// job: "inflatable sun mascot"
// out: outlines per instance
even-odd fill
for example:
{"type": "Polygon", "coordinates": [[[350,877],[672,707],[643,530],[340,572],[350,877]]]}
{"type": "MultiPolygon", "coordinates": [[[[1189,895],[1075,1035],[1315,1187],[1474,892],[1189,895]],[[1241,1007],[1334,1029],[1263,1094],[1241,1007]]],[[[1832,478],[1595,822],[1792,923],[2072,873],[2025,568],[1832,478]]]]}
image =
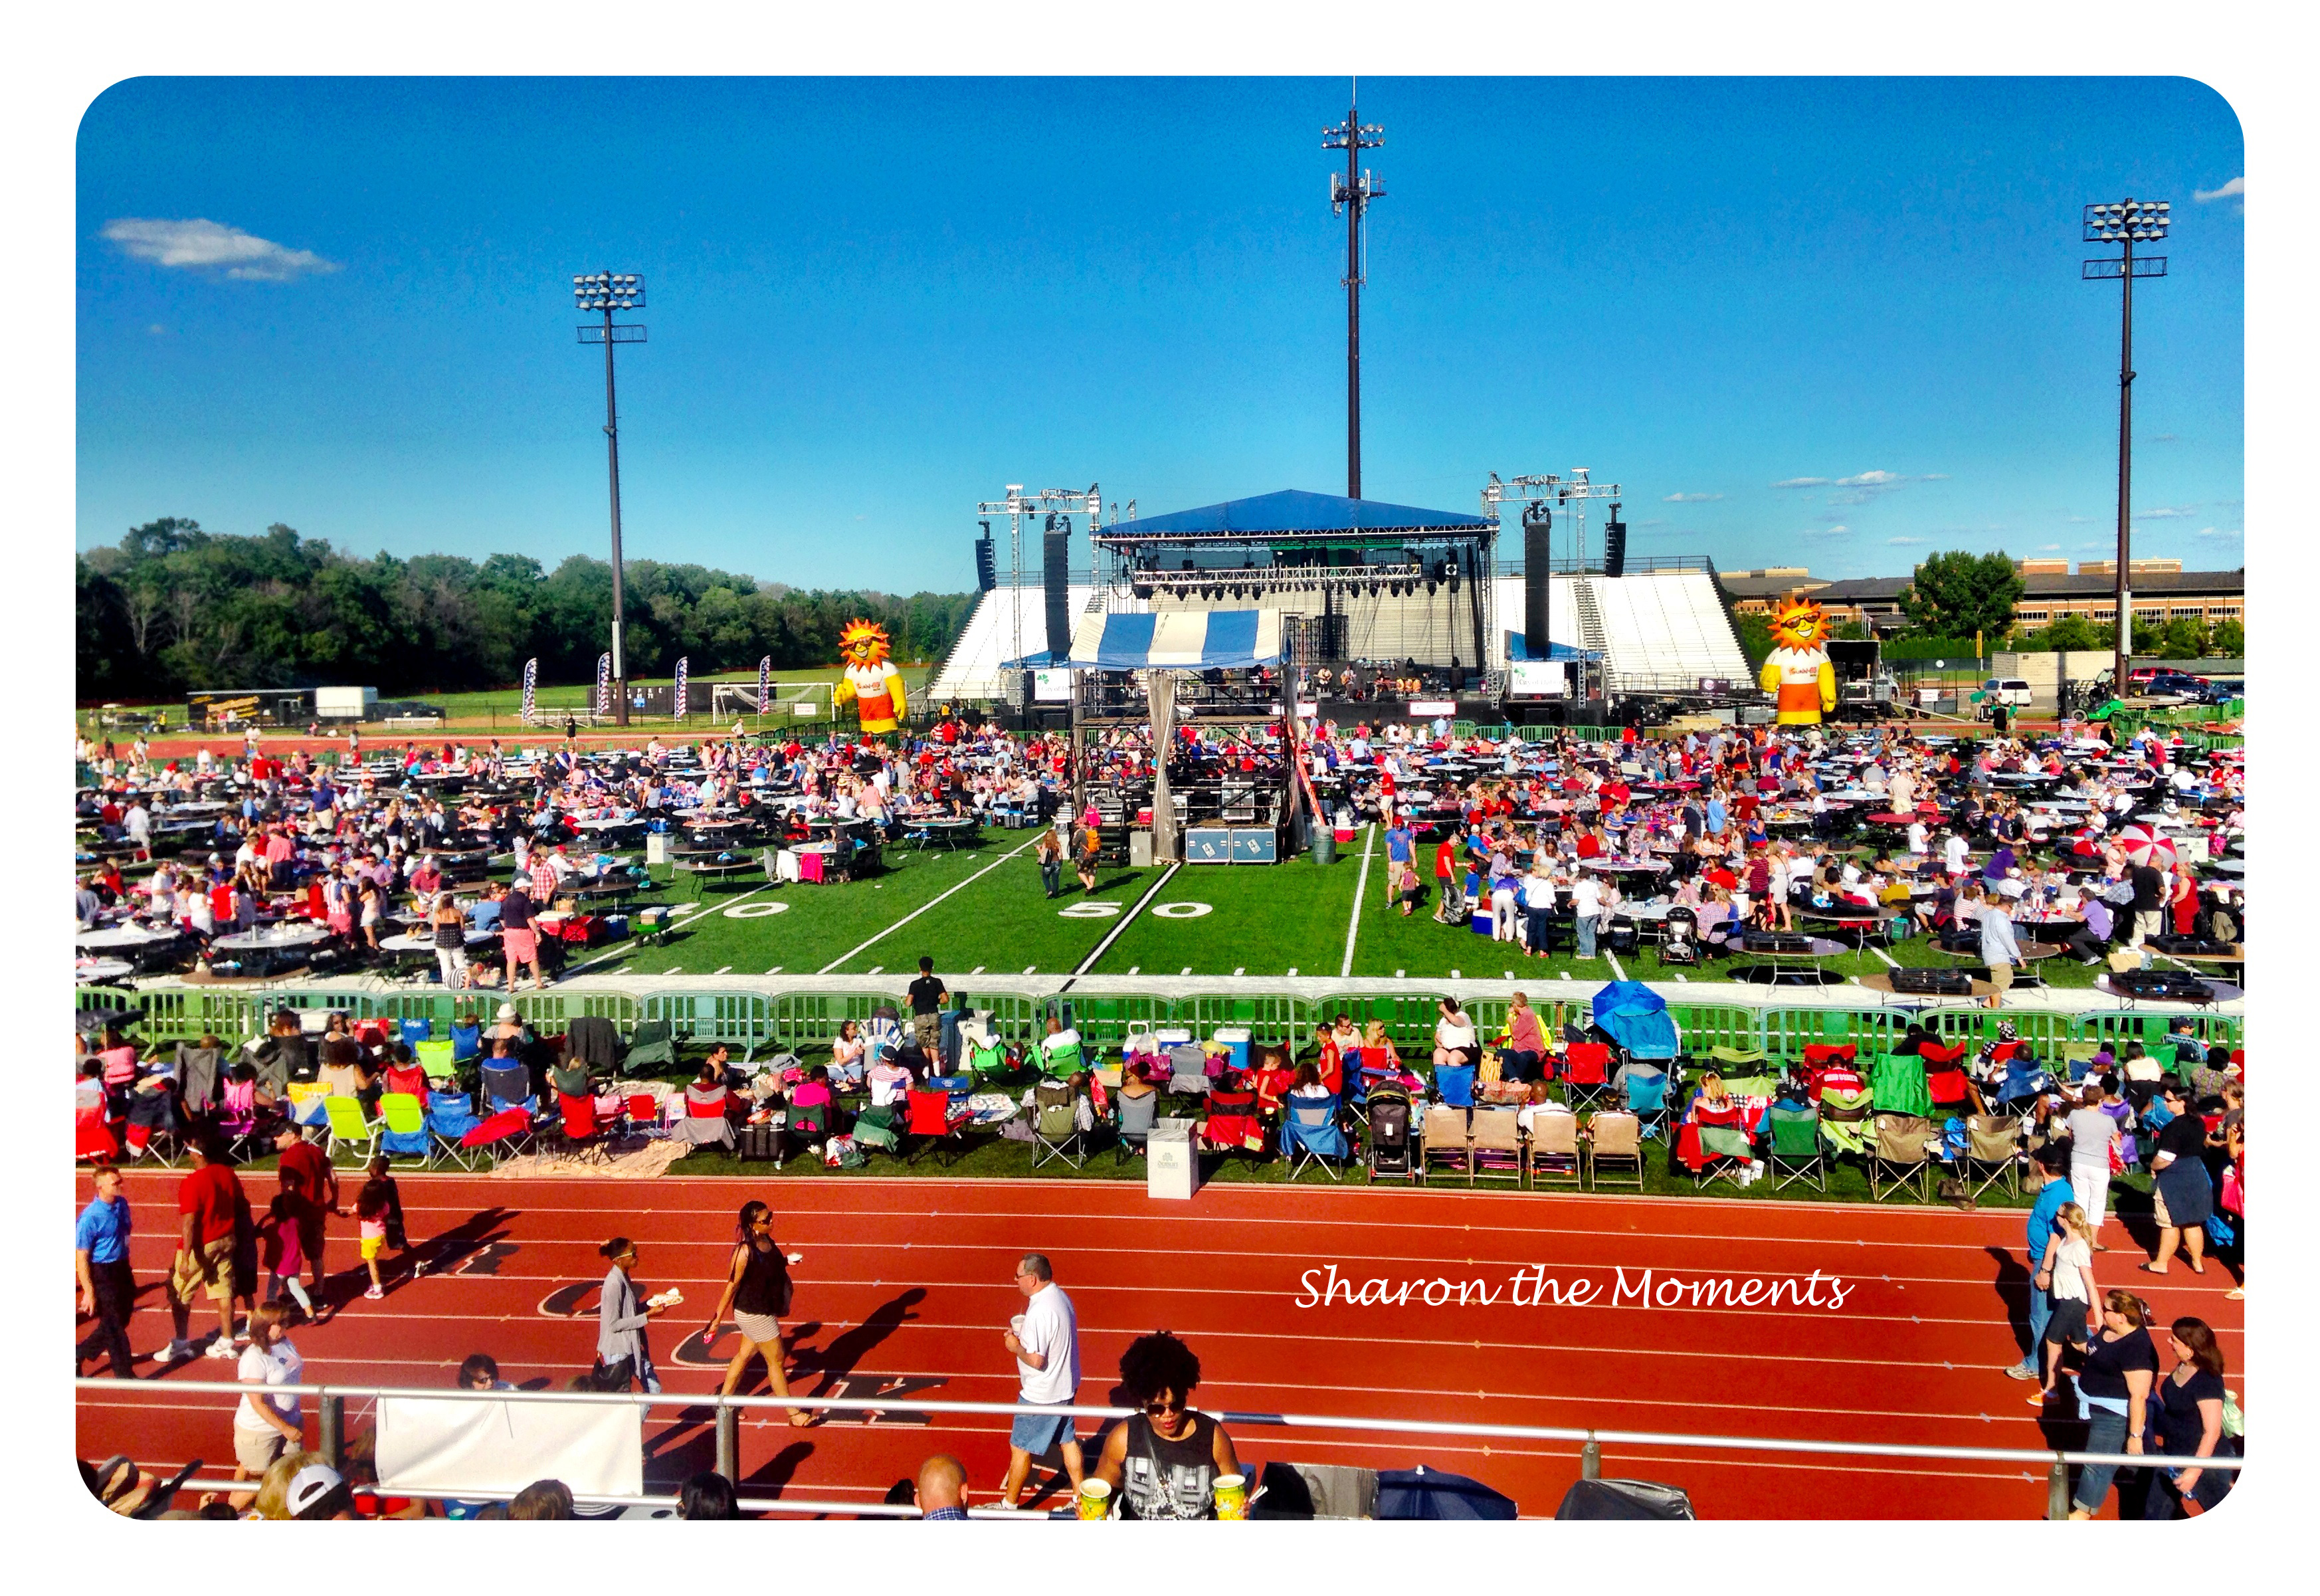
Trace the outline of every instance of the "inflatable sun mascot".
{"type": "Polygon", "coordinates": [[[1776,614],[1772,630],[1777,646],[1767,658],[1760,676],[1760,686],[1776,694],[1778,725],[1817,725],[1838,702],[1834,667],[1824,645],[1829,630],[1825,612],[1817,604],[1800,600],[1789,603],[1776,614]]]}
{"type": "Polygon", "coordinates": [[[833,707],[851,700],[857,703],[861,730],[872,734],[893,733],[906,712],[905,686],[900,672],[891,661],[889,636],[884,628],[865,619],[850,621],[841,632],[840,646],[845,666],[844,676],[832,690],[833,707]]]}

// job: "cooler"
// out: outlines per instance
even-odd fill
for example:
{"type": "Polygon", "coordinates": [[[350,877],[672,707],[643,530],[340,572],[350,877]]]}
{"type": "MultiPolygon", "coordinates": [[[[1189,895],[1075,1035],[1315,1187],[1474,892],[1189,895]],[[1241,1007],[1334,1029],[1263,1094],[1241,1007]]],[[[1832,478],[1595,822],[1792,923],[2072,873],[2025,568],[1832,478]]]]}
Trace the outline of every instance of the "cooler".
{"type": "Polygon", "coordinates": [[[1213,1041],[1230,1049],[1228,1067],[1237,1070],[1247,1070],[1251,1062],[1251,1031],[1246,1028],[1219,1028],[1213,1035],[1213,1041]]]}

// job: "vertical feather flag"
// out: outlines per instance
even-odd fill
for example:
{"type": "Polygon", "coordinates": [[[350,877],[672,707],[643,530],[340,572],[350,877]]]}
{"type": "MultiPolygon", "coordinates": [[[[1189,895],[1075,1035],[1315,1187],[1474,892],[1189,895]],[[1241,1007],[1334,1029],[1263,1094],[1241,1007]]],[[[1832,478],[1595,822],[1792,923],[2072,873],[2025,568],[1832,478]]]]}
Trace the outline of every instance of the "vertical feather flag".
{"type": "Polygon", "coordinates": [[[688,711],[688,657],[680,657],[675,666],[673,691],[673,714],[679,718],[684,717],[688,711]]]}
{"type": "Polygon", "coordinates": [[[594,700],[594,712],[598,717],[609,716],[612,712],[611,654],[607,652],[600,656],[596,673],[594,700]]]}
{"type": "Polygon", "coordinates": [[[770,712],[771,705],[770,685],[771,662],[769,656],[761,658],[758,675],[757,713],[761,716],[770,712]]]}
{"type": "Polygon", "coordinates": [[[536,694],[539,663],[536,657],[527,661],[522,676],[521,717],[528,721],[534,718],[536,712],[536,694]]]}

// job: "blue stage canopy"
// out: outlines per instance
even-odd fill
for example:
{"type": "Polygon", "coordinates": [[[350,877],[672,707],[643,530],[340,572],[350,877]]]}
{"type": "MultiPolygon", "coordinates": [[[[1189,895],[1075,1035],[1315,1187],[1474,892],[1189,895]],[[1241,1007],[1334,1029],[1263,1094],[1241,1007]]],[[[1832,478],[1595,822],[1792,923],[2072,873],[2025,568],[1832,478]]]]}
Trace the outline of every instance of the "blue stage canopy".
{"type": "MultiPolygon", "coordinates": [[[[1237,668],[1278,665],[1282,658],[1281,612],[1269,610],[1175,611],[1149,613],[1100,613],[1084,616],[1075,630],[1069,659],[1058,663],[1079,668],[1121,670],[1154,668],[1237,668]]],[[[1010,664],[1046,669],[1051,662],[1042,654],[1010,664]]]]}
{"type": "Polygon", "coordinates": [[[1100,530],[1099,538],[1220,535],[1264,536],[1339,533],[1438,532],[1450,533],[1493,530],[1493,523],[1481,516],[1295,490],[1287,490],[1113,524],[1100,530]]]}

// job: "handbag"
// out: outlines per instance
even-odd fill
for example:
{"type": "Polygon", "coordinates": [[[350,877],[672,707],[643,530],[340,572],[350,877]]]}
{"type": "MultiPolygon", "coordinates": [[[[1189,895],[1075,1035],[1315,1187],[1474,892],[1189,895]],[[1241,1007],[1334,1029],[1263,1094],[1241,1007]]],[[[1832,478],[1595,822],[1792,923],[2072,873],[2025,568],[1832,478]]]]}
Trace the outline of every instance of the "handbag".
{"type": "Polygon", "coordinates": [[[1502,1062],[1500,1053],[1494,1049],[1484,1049],[1482,1055],[1478,1069],[1477,1081],[1481,1085],[1492,1085],[1499,1084],[1502,1077],[1502,1062]]]}
{"type": "Polygon", "coordinates": [[[2119,1146],[2116,1142],[2112,1142],[2108,1148],[2108,1165],[2109,1172],[2114,1177],[2125,1173],[2125,1165],[2119,1146]]]}
{"type": "Polygon", "coordinates": [[[2243,1217],[2243,1193],[2238,1164],[2233,1164],[2225,1169],[2222,1178],[2217,1206],[2225,1211],[2243,1217]]]}

